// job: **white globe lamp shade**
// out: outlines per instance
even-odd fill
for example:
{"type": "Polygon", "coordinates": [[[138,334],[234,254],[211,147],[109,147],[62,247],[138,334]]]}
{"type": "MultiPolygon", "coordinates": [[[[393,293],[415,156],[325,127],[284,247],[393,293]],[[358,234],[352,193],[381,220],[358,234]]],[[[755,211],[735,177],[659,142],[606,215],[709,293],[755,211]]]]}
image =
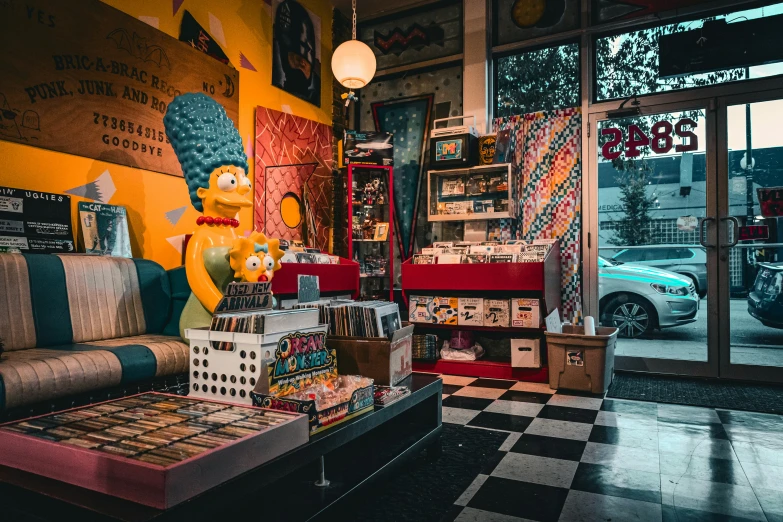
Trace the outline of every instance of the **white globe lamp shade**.
{"type": "Polygon", "coordinates": [[[334,52],[332,58],[332,69],[335,79],[342,85],[350,89],[358,89],[367,85],[372,79],[376,71],[376,59],[372,50],[363,42],[356,40],[350,40],[341,44],[334,52]]]}

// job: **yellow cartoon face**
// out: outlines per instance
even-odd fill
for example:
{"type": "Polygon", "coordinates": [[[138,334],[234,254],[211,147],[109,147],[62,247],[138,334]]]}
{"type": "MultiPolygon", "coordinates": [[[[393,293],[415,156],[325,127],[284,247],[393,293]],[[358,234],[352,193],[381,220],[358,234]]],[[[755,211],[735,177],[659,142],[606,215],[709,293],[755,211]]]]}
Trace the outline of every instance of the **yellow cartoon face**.
{"type": "Polygon", "coordinates": [[[197,190],[197,196],[202,200],[204,216],[234,218],[242,207],[248,207],[252,205],[251,184],[243,169],[230,165],[217,168],[210,173],[208,189],[200,186],[197,190]]]}
{"type": "Polygon", "coordinates": [[[279,239],[267,239],[262,233],[254,232],[248,237],[234,240],[233,248],[229,252],[230,264],[235,273],[235,277],[245,282],[264,282],[271,281],[275,271],[281,269],[280,260],[284,254],[279,248],[279,239]]]}

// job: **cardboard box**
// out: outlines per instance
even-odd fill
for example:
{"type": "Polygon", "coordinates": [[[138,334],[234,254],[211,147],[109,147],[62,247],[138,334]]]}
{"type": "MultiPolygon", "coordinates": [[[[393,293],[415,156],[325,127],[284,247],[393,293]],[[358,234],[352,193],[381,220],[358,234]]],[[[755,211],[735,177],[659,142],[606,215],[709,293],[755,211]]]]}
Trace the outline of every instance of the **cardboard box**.
{"type": "Polygon", "coordinates": [[[400,329],[393,334],[391,339],[377,338],[331,336],[327,338],[327,345],[336,350],[338,363],[338,373],[345,375],[360,375],[374,379],[374,385],[394,386],[409,376],[412,372],[412,339],[414,326],[410,325],[400,329]]]}
{"type": "Polygon", "coordinates": [[[437,324],[443,324],[458,325],[458,315],[459,311],[458,304],[458,298],[442,297],[435,297],[433,300],[434,319],[437,324]]]}
{"type": "Polygon", "coordinates": [[[481,298],[458,298],[458,324],[462,325],[483,326],[484,318],[484,300],[481,298]]]}
{"type": "Polygon", "coordinates": [[[531,299],[517,298],[511,300],[511,326],[525,328],[538,328],[540,325],[540,308],[538,299],[531,299]]]}
{"type": "Polygon", "coordinates": [[[519,368],[541,368],[540,351],[540,340],[536,339],[511,339],[511,366],[519,368]]]}
{"type": "Polygon", "coordinates": [[[509,300],[505,299],[484,299],[484,326],[495,327],[508,327],[510,324],[510,309],[509,300]]]}
{"type": "Polygon", "coordinates": [[[314,384],[334,379],[338,376],[338,361],[336,350],[326,343],[326,325],[321,325],[322,330],[303,332],[290,332],[280,338],[274,350],[274,359],[264,366],[264,371],[250,394],[253,405],[277,410],[307,414],[310,433],[314,434],[359,415],[373,411],[374,405],[373,383],[369,379],[367,385],[354,389],[348,401],[321,410],[317,409],[316,401],[311,399],[297,399],[292,397],[293,393],[303,390],[314,384]]]}
{"type": "Polygon", "coordinates": [[[436,323],[434,309],[434,298],[430,296],[411,296],[409,300],[409,322],[414,323],[436,323]]]}
{"type": "Polygon", "coordinates": [[[310,434],[316,434],[328,428],[360,415],[374,411],[374,387],[372,383],[371,385],[354,390],[349,401],[321,410],[317,410],[316,400],[299,400],[286,397],[280,397],[261,393],[251,392],[254,404],[261,407],[281,411],[307,414],[310,434]]]}

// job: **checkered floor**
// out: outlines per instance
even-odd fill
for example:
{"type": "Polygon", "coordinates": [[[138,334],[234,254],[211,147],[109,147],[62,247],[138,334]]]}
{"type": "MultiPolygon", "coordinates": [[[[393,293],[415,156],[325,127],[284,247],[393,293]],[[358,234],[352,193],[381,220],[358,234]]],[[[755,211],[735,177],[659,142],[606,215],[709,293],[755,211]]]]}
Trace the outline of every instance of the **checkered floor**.
{"type": "Polygon", "coordinates": [[[443,422],[510,432],[499,451],[457,501],[444,520],[506,522],[526,520],[547,521],[738,521],[751,520],[783,522],[783,416],[646,402],[607,399],[595,395],[549,390],[549,385],[443,375],[443,422]]]}

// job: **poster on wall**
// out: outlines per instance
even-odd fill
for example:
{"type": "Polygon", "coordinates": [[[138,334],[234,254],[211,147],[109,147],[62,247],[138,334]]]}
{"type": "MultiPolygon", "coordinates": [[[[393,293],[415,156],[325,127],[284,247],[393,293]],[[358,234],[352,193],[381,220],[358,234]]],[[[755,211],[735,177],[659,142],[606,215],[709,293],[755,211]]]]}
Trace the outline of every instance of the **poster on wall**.
{"type": "Polygon", "coordinates": [[[0,252],[31,253],[66,253],[75,251],[71,223],[71,196],[4,187],[0,187],[0,252]]]}
{"type": "Polygon", "coordinates": [[[432,121],[433,94],[423,95],[373,103],[371,105],[376,131],[391,133],[394,137],[393,160],[394,165],[393,186],[395,230],[399,232],[397,236],[399,249],[407,260],[413,255],[420,200],[421,188],[423,184],[428,131],[432,121]]]}
{"type": "Polygon", "coordinates": [[[495,45],[500,45],[559,33],[580,28],[581,9],[579,0],[493,0],[494,17],[494,33],[495,45]]]}
{"type": "Polygon", "coordinates": [[[462,2],[450,0],[411,9],[392,17],[386,17],[359,25],[357,37],[366,44],[375,52],[378,70],[455,55],[463,52],[463,25],[462,2]]]}
{"type": "Polygon", "coordinates": [[[636,18],[666,11],[671,11],[696,5],[701,3],[705,3],[710,0],[592,0],[592,24],[599,24],[612,21],[625,20],[636,18]]]}
{"type": "Polygon", "coordinates": [[[211,35],[199,24],[188,10],[184,10],[183,16],[180,28],[179,40],[192,46],[192,47],[225,64],[229,63],[228,57],[223,50],[211,35]]]}
{"type": "Polygon", "coordinates": [[[273,0],[274,19],[273,32],[273,49],[272,82],[274,86],[317,106],[321,106],[321,19],[294,0],[273,0]]]}
{"type": "Polygon", "coordinates": [[[186,92],[204,92],[220,103],[234,122],[238,121],[239,84],[237,71],[143,22],[97,0],[62,2],[55,0],[37,0],[34,5],[15,0],[0,1],[0,41],[5,52],[0,55],[0,139],[162,173],[182,176],[180,165],[165,135],[163,119],[167,106],[176,95],[186,92]]]}
{"type": "Polygon", "coordinates": [[[130,258],[132,257],[126,207],[105,204],[86,202],[79,202],[79,216],[83,242],[86,253],[130,258]]]}
{"type": "Polygon", "coordinates": [[[256,107],[256,122],[254,200],[254,227],[268,236],[291,241],[305,241],[306,246],[316,248],[323,252],[332,252],[335,227],[333,219],[334,175],[333,170],[335,164],[332,146],[333,131],[331,126],[268,108],[256,107]]]}

